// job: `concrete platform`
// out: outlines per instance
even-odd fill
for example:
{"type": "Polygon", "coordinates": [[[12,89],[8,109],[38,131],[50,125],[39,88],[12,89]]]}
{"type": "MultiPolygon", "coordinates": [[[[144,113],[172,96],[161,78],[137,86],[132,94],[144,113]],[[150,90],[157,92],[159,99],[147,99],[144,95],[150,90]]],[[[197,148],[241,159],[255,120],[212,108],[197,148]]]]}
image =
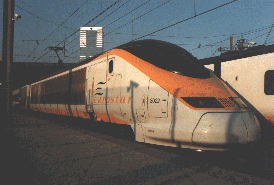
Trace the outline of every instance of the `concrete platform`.
{"type": "Polygon", "coordinates": [[[243,154],[220,152],[209,152],[201,153],[186,149],[173,148],[146,144],[134,142],[124,127],[109,124],[95,123],[88,120],[61,117],[42,114],[32,114],[26,115],[18,113],[19,114],[13,114],[12,123],[8,124],[2,124],[1,135],[1,144],[2,148],[1,157],[2,174],[2,184],[16,184],[20,183],[29,184],[121,184],[231,184],[274,184],[274,157],[273,142],[269,142],[261,147],[259,152],[255,153],[243,154]]]}

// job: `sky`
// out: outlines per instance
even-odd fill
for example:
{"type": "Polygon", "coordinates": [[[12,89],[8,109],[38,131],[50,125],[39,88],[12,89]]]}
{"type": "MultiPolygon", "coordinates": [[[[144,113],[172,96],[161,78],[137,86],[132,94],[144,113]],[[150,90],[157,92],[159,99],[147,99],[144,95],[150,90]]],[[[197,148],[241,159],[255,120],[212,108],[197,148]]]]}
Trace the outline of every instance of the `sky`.
{"type": "MultiPolygon", "coordinates": [[[[62,47],[66,42],[66,56],[59,50],[59,54],[64,63],[75,63],[79,61],[80,50],[79,39],[80,34],[79,31],[80,27],[90,26],[103,27],[104,37],[104,52],[115,47],[133,40],[152,39],[161,40],[176,44],[190,52],[199,59],[217,56],[221,54],[218,50],[219,47],[229,48],[229,37],[233,35],[234,43],[242,37],[249,42],[256,42],[258,46],[263,44],[270,45],[274,44],[274,29],[272,30],[274,19],[274,0],[268,0],[159,0],[57,0],[15,0],[15,14],[20,14],[22,18],[15,21],[14,42],[14,62],[43,62],[56,63],[58,60],[54,51],[50,51],[47,47],[54,46],[62,47]]],[[[3,0],[0,9],[0,29],[3,30],[3,0]]],[[[2,40],[3,36],[1,31],[0,39],[2,40]]]]}

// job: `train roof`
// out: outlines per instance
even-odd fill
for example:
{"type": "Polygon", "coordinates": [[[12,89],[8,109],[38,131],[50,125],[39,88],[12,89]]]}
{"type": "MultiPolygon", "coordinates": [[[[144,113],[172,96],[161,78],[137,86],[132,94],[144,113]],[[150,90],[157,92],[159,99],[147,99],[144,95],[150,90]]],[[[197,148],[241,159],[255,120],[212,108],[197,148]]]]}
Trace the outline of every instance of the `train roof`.
{"type": "Polygon", "coordinates": [[[40,81],[50,77],[61,73],[77,67],[85,64],[95,59],[104,53],[99,53],[101,54],[98,54],[92,57],[90,57],[84,60],[78,62],[73,65],[62,69],[48,75],[37,80],[35,81],[40,81]]]}
{"type": "Polygon", "coordinates": [[[182,48],[177,45],[163,41],[149,39],[145,40],[140,40],[127,43],[115,48],[125,50],[138,57],[160,68],[171,71],[178,72],[185,76],[196,78],[209,78],[210,76],[209,72],[203,65],[198,62],[198,59],[186,50],[182,48]]]}
{"type": "Polygon", "coordinates": [[[219,56],[207,58],[201,59],[200,58],[199,62],[204,65],[212,64],[220,62],[224,62],[228,61],[235,60],[243,58],[246,58],[254,56],[261,55],[274,52],[274,45],[264,46],[265,45],[260,45],[258,46],[254,46],[242,51],[231,51],[224,53],[223,53],[219,56]]]}

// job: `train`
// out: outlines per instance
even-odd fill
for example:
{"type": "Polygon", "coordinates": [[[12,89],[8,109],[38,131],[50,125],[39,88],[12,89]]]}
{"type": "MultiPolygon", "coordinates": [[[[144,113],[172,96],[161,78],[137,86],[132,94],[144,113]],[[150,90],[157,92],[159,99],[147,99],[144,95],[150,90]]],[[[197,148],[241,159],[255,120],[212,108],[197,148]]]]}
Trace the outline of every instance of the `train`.
{"type": "Polygon", "coordinates": [[[197,150],[229,150],[235,146],[243,146],[252,145],[260,140],[261,129],[257,118],[247,105],[220,79],[210,70],[206,68],[190,53],[177,45],[163,41],[150,39],[132,41],[80,62],[69,68],[64,69],[23,87],[16,91],[13,95],[20,96],[20,106],[25,109],[53,114],[78,117],[105,122],[128,125],[132,129],[136,141],[147,143],[174,147],[189,148],[197,150]]]}
{"type": "MultiPolygon", "coordinates": [[[[224,81],[227,84],[242,98],[244,102],[256,112],[257,112],[256,116],[266,119],[259,119],[260,122],[265,122],[265,124],[274,125],[273,97],[274,93],[274,66],[273,62],[274,52],[274,44],[269,46],[261,46],[250,48],[244,51],[239,51],[233,52],[223,59],[221,66],[221,77],[224,81]]],[[[214,69],[214,64],[208,64],[204,66],[210,69],[214,69]]]]}

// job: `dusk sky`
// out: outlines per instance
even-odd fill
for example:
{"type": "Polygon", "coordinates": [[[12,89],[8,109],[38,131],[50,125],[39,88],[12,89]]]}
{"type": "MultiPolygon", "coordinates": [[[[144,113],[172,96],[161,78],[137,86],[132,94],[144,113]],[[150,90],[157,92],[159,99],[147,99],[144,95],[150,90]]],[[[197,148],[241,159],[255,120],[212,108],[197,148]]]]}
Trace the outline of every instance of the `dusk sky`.
{"type": "MultiPolygon", "coordinates": [[[[229,47],[229,37],[234,36],[234,45],[241,36],[249,42],[255,42],[260,45],[266,42],[266,46],[274,44],[274,29],[270,32],[274,19],[274,0],[240,0],[236,1],[228,0],[76,0],[15,0],[15,13],[19,14],[23,17],[15,22],[14,57],[14,62],[52,62],[56,63],[58,60],[54,51],[50,51],[46,48],[50,46],[63,46],[65,41],[67,50],[66,57],[60,52],[61,59],[66,63],[74,63],[79,61],[79,34],[79,27],[90,26],[103,27],[104,37],[104,52],[110,49],[133,40],[146,39],[153,39],[162,40],[176,44],[187,50],[199,59],[220,55],[221,53],[216,49],[220,47],[229,47]]],[[[3,20],[3,0],[0,11],[2,20],[3,20]]],[[[0,24],[0,29],[3,30],[3,21],[0,24]]],[[[1,30],[1,41],[3,36],[1,30]]]]}

